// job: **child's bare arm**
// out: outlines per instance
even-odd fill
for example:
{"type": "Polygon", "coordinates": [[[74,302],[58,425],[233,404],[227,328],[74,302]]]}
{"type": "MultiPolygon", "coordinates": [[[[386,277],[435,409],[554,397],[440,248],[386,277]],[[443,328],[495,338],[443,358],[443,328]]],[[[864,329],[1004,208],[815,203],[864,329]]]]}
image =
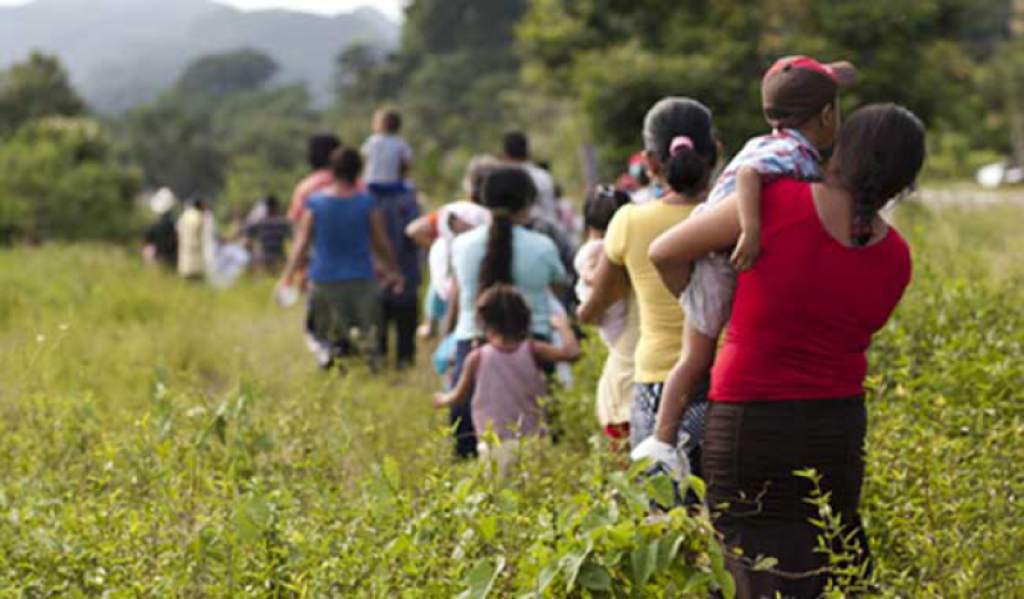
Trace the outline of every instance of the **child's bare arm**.
{"type": "Polygon", "coordinates": [[[454,389],[446,393],[442,392],[435,394],[433,402],[435,408],[447,407],[464,403],[468,398],[475,382],[480,360],[480,350],[475,350],[468,355],[459,379],[454,389]]]}
{"type": "Polygon", "coordinates": [[[736,191],[741,229],[741,234],[730,260],[735,268],[742,271],[750,268],[756,260],[760,251],[760,201],[762,182],[760,173],[751,166],[742,166],[737,173],[737,184],[736,191]]]}
{"type": "Polygon", "coordinates": [[[656,422],[655,435],[658,440],[675,446],[678,433],[678,428],[690,400],[690,395],[703,378],[706,377],[713,361],[716,349],[716,340],[702,334],[687,323],[684,328],[683,352],[670,373],[662,392],[656,422]]]}
{"type": "Polygon", "coordinates": [[[552,325],[561,339],[561,345],[556,345],[543,342],[533,342],[532,347],[535,360],[544,363],[567,362],[575,361],[580,355],[580,348],[574,332],[566,319],[557,315],[551,319],[552,325]]]}

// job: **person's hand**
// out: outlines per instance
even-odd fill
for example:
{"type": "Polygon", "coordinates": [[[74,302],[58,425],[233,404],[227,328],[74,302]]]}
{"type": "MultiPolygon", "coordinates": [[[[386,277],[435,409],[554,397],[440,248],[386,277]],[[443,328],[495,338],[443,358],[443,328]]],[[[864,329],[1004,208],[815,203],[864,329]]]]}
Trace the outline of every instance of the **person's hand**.
{"type": "Polygon", "coordinates": [[[741,272],[751,268],[756,261],[760,253],[760,231],[749,230],[741,232],[736,246],[731,256],[730,260],[733,267],[736,271],[741,272]]]}
{"type": "Polygon", "coordinates": [[[432,404],[435,409],[439,409],[447,407],[451,404],[447,393],[439,392],[433,396],[432,404]]]}
{"type": "Polygon", "coordinates": [[[649,459],[662,468],[669,477],[678,482],[683,482],[690,476],[691,468],[686,452],[682,447],[687,437],[680,441],[679,448],[659,440],[652,434],[631,451],[630,458],[634,461],[649,459]]]}
{"type": "Polygon", "coordinates": [[[405,289],[405,281],[404,277],[400,274],[396,274],[393,279],[393,284],[392,282],[391,288],[394,294],[398,295],[403,293],[405,289]]]}
{"type": "Polygon", "coordinates": [[[576,309],[576,313],[577,321],[581,323],[586,323],[590,322],[586,319],[587,313],[585,309],[586,302],[579,304],[576,309]]]}
{"type": "Polygon", "coordinates": [[[405,282],[404,278],[400,273],[383,271],[379,275],[379,279],[383,287],[394,295],[399,295],[405,290],[405,282]]]}
{"type": "Polygon", "coordinates": [[[290,283],[288,277],[282,277],[274,287],[273,296],[275,301],[280,307],[287,308],[297,303],[300,293],[298,288],[290,283]]]}
{"type": "Polygon", "coordinates": [[[556,330],[561,330],[570,326],[565,316],[558,314],[551,316],[550,321],[551,326],[556,330]]]}

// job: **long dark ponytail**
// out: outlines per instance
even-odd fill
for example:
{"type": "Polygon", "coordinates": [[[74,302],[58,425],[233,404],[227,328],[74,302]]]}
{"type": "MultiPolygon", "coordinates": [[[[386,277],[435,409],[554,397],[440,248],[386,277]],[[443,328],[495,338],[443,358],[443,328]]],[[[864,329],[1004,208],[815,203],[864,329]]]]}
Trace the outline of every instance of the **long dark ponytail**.
{"type": "Polygon", "coordinates": [[[532,202],[536,194],[531,178],[521,167],[498,167],[485,174],[482,190],[483,205],[491,210],[492,220],[488,233],[487,250],[480,269],[478,294],[498,283],[513,284],[512,266],[513,216],[520,212],[532,202]]]}
{"type": "Polygon", "coordinates": [[[842,126],[828,168],[828,178],[853,196],[851,231],[851,243],[858,247],[866,245],[873,235],[872,224],[879,210],[891,199],[911,188],[923,164],[925,155],[925,129],[919,118],[906,108],[893,104],[872,104],[856,110],[842,126]]]}
{"type": "Polygon", "coordinates": [[[718,151],[713,132],[711,111],[703,104],[693,99],[682,97],[667,97],[656,103],[647,113],[644,120],[643,133],[645,150],[657,156],[661,163],[666,182],[675,192],[685,195],[696,195],[708,187],[711,174],[718,157],[718,151]]]}

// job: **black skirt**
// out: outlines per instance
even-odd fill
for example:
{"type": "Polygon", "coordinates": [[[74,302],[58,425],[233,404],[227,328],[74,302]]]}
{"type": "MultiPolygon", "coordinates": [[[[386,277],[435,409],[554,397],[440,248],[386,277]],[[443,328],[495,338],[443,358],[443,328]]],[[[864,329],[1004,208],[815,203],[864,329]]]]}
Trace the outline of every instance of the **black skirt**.
{"type": "Polygon", "coordinates": [[[860,546],[854,558],[864,564],[868,558],[867,542],[857,513],[864,470],[864,446],[866,415],[863,396],[850,398],[792,401],[757,401],[741,403],[712,402],[708,410],[703,455],[703,471],[708,491],[708,503],[716,520],[715,524],[731,555],[734,548],[742,549],[742,556],[727,560],[740,598],[782,597],[820,597],[828,579],[827,556],[815,550],[822,530],[808,521],[819,516],[816,508],[806,502],[814,487],[808,479],[795,476],[793,471],[812,468],[822,476],[820,488],[831,495],[830,505],[833,513],[840,514],[844,531],[857,531],[854,537],[860,546]],[[775,557],[779,562],[768,571],[754,571],[750,566],[760,556],[775,557]]]}

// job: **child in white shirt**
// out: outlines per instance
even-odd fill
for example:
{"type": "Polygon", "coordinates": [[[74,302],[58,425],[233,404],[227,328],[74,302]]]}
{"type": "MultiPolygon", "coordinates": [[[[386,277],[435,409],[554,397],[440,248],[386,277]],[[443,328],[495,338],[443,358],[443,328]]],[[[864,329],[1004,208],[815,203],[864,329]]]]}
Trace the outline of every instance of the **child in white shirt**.
{"type": "MultiPolygon", "coordinates": [[[[621,444],[629,437],[629,425],[633,383],[633,356],[638,335],[638,322],[634,307],[628,298],[617,302],[609,308],[599,325],[599,334],[609,351],[597,388],[596,409],[601,427],[614,446],[621,444]]],[[[630,197],[626,192],[609,186],[599,186],[589,196],[585,205],[585,224],[587,231],[587,240],[577,252],[574,263],[579,278],[575,289],[579,300],[584,302],[591,292],[591,287],[603,249],[603,236],[616,211],[623,205],[630,203],[630,197]]]]}

